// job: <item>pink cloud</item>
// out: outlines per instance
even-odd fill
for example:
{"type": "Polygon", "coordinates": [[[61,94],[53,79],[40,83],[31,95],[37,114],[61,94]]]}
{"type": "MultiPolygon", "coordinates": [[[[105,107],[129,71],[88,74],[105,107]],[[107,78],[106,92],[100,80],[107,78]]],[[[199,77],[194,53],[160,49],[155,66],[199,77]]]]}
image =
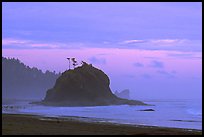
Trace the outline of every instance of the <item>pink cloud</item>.
{"type": "Polygon", "coordinates": [[[131,44],[140,43],[155,44],[160,44],[158,45],[163,44],[161,45],[170,44],[180,44],[184,42],[187,42],[187,40],[183,39],[150,39],[148,40],[126,40],[119,43],[120,44],[131,44]]]}
{"type": "Polygon", "coordinates": [[[39,43],[35,43],[33,44],[29,44],[30,47],[37,48],[44,48],[42,47],[47,48],[59,48],[60,46],[56,44],[45,44],[41,43],[43,44],[39,43]]]}
{"type": "MultiPolygon", "coordinates": [[[[148,73],[152,75],[152,76],[156,75],[155,71],[156,72],[158,68],[148,67],[149,63],[154,59],[144,57],[154,56],[156,59],[166,64],[164,70],[168,72],[175,70],[180,77],[185,77],[190,75],[195,76],[202,74],[201,67],[201,63],[202,63],[201,59],[189,59],[191,58],[186,59],[169,56],[169,54],[178,54],[178,52],[172,51],[160,51],[162,50],[156,51],[147,50],[129,49],[105,48],[84,48],[82,49],[51,49],[47,50],[33,49],[32,50],[28,49],[21,50],[9,49],[3,49],[2,53],[4,57],[14,57],[18,58],[30,66],[35,66],[41,69],[46,70],[46,69],[58,71],[64,71],[67,69],[68,65],[66,58],[69,57],[75,57],[79,61],[85,61],[91,63],[89,59],[94,56],[96,57],[100,57],[99,54],[104,54],[103,58],[107,62],[104,64],[95,64],[93,65],[105,71],[105,73],[110,74],[116,76],[120,76],[118,75],[126,73],[135,74],[141,74],[148,73]],[[134,67],[134,62],[139,62],[145,65],[143,67],[134,67]]],[[[194,54],[194,52],[189,52],[189,54],[194,54]]]]}
{"type": "Polygon", "coordinates": [[[5,38],[7,39],[2,39],[2,45],[5,46],[16,46],[17,49],[18,47],[25,48],[36,48],[34,49],[38,48],[41,49],[39,48],[53,49],[68,48],[66,49],[71,48],[78,48],[84,45],[83,43],[66,43],[50,42],[42,42],[38,41],[26,40],[19,39],[9,38],[5,38]]]}
{"type": "Polygon", "coordinates": [[[181,39],[157,39],[153,40],[150,40],[149,42],[154,44],[163,45],[167,45],[180,44],[186,41],[187,40],[181,39]]]}
{"type": "Polygon", "coordinates": [[[145,43],[147,41],[143,40],[127,40],[120,43],[121,44],[128,44],[141,43],[145,43]]]}
{"type": "Polygon", "coordinates": [[[12,39],[8,38],[10,39],[2,39],[2,45],[14,45],[12,44],[16,45],[23,44],[27,44],[31,42],[28,40],[12,39]]]}

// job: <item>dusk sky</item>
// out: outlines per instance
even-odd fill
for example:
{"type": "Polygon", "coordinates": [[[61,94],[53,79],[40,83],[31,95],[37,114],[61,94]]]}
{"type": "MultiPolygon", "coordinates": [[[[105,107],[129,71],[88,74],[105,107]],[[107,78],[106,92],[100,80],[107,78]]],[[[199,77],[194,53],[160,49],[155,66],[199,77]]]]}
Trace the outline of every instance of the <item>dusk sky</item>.
{"type": "Polygon", "coordinates": [[[16,3],[10,2],[3,2],[2,16],[2,53],[4,57],[12,57],[17,58],[27,65],[36,67],[44,71],[49,70],[58,72],[62,72],[68,69],[68,64],[67,57],[74,57],[79,61],[83,60],[104,71],[109,77],[111,81],[111,88],[113,92],[116,90],[130,89],[132,99],[156,99],[201,98],[202,94],[202,2],[175,2],[144,2],[120,2],[116,3],[108,2],[87,3],[75,2],[58,3],[52,2],[29,3],[21,2],[16,3]]]}

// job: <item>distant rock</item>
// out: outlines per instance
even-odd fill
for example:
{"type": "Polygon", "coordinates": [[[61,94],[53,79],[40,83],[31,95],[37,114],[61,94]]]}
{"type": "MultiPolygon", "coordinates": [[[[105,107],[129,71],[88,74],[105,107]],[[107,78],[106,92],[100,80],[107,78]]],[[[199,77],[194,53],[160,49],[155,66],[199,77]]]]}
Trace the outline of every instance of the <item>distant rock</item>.
{"type": "Polygon", "coordinates": [[[130,93],[129,89],[126,89],[120,92],[117,91],[114,93],[117,97],[126,99],[130,99],[130,93]]]}
{"type": "Polygon", "coordinates": [[[144,109],[142,110],[138,110],[141,111],[156,111],[153,109],[144,109]]]}
{"type": "Polygon", "coordinates": [[[170,120],[170,121],[183,122],[201,122],[203,121],[193,120],[170,120]]]}
{"type": "Polygon", "coordinates": [[[102,71],[86,63],[83,63],[83,65],[74,69],[75,70],[68,70],[62,73],[62,75],[57,79],[55,84],[54,87],[48,90],[46,96],[42,102],[39,103],[41,104],[55,106],[95,106],[114,105],[120,105],[124,104],[133,105],[148,105],[140,101],[123,99],[119,98],[112,93],[109,86],[110,85],[110,81],[107,75],[102,71]]]}

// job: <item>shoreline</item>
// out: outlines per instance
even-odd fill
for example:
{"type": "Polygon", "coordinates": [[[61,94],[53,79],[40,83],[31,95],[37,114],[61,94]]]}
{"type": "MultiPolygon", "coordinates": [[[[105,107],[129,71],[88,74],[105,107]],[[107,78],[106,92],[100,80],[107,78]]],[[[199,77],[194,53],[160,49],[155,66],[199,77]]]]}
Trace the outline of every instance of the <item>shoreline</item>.
{"type": "Polygon", "coordinates": [[[2,135],[202,135],[202,130],[193,129],[173,128],[166,127],[148,126],[139,125],[119,124],[115,123],[105,122],[90,121],[80,120],[80,116],[79,118],[69,117],[46,117],[38,115],[18,114],[2,114],[2,135]]]}

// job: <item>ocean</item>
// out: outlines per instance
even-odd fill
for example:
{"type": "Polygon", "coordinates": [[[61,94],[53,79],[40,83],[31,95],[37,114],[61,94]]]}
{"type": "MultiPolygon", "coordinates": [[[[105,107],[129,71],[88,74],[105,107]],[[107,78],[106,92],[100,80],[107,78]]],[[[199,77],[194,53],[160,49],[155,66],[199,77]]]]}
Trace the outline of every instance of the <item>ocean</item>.
{"type": "Polygon", "coordinates": [[[2,113],[17,114],[31,114],[44,116],[49,117],[62,117],[64,118],[69,117],[91,122],[108,122],[121,124],[144,125],[150,126],[171,127],[179,128],[198,129],[202,129],[202,100],[140,100],[146,103],[154,105],[155,106],[137,106],[125,105],[105,106],[83,107],[57,107],[37,105],[33,104],[29,104],[30,100],[14,100],[12,101],[3,101],[2,108],[2,113]],[[155,111],[140,111],[145,109],[152,109],[155,111]]]}

